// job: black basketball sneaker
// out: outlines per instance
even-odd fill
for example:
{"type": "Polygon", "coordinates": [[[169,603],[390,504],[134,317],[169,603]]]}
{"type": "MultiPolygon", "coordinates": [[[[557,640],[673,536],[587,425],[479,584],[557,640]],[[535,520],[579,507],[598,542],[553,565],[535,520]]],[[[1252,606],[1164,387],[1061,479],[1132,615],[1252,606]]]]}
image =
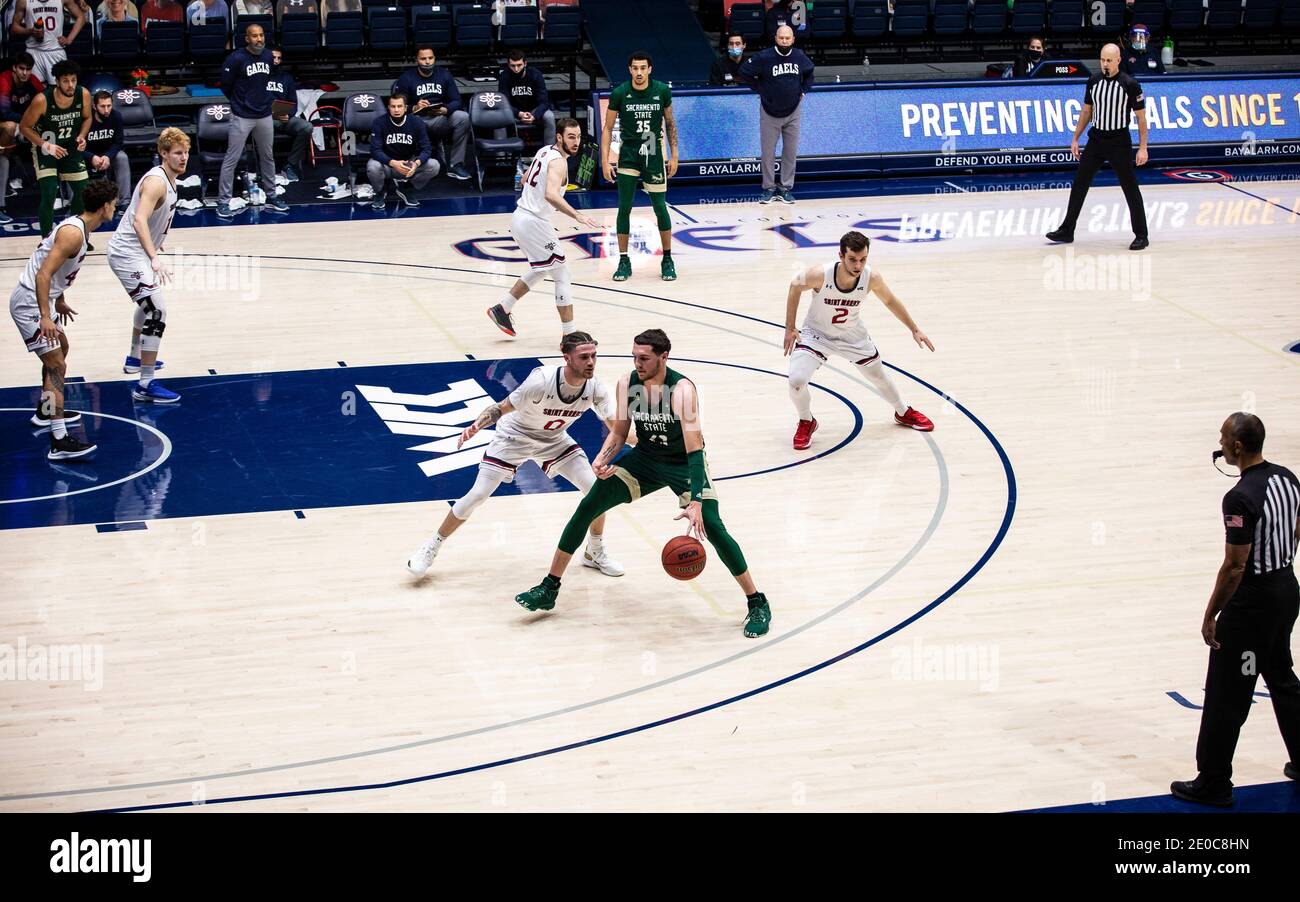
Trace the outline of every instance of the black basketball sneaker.
{"type": "Polygon", "coordinates": [[[51,447],[46,459],[53,460],[64,460],[82,458],[96,451],[97,445],[83,442],[70,434],[66,434],[63,438],[51,438],[51,447]]]}

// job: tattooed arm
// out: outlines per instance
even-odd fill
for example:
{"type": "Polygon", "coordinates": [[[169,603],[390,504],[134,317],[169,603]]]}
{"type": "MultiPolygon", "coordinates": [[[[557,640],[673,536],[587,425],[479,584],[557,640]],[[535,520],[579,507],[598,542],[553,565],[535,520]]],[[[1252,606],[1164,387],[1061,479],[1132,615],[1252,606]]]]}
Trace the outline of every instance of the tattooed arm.
{"type": "Polygon", "coordinates": [[[674,177],[678,168],[678,134],[672,107],[668,106],[664,111],[665,123],[670,152],[666,165],[668,178],[674,177]]]}
{"type": "Polygon", "coordinates": [[[483,429],[496,424],[502,416],[513,411],[513,407],[508,399],[492,404],[483,411],[470,426],[464,430],[457,445],[458,449],[478,432],[483,429]]]}

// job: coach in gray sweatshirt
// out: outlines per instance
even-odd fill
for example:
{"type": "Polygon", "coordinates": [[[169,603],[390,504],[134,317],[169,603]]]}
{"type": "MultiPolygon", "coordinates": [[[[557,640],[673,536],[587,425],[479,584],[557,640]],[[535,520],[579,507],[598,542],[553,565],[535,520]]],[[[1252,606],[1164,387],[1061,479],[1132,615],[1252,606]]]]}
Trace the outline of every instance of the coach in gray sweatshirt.
{"type": "Polygon", "coordinates": [[[789,26],[781,26],[776,32],[776,46],[762,51],[745,62],[740,69],[741,79],[760,95],[760,131],[762,154],[763,204],[778,200],[792,204],[803,95],[812,84],[814,65],[807,55],[794,47],[794,32],[789,26]],[[782,141],[781,177],[778,185],[775,173],[775,153],[778,136],[782,141]]]}

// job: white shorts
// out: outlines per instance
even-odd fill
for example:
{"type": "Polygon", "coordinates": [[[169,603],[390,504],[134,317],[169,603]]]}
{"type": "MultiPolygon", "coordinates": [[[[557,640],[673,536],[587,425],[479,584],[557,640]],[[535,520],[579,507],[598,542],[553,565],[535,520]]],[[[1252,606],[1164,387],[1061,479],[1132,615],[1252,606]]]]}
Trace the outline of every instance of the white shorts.
{"type": "Polygon", "coordinates": [[[561,251],[558,236],[553,226],[549,222],[526,211],[516,209],[511,222],[511,233],[517,244],[526,257],[533,271],[545,271],[565,263],[565,257],[561,251]]]}
{"type": "Polygon", "coordinates": [[[879,359],[880,354],[870,337],[865,334],[853,341],[839,341],[831,339],[816,330],[806,327],[801,331],[792,353],[804,352],[812,354],[824,362],[832,355],[848,360],[856,365],[869,364],[879,359]]]}
{"type": "Polygon", "coordinates": [[[536,461],[547,476],[551,476],[556,467],[572,460],[576,455],[586,459],[585,451],[570,437],[563,433],[552,441],[541,441],[525,437],[497,434],[485,452],[479,470],[505,475],[503,482],[512,482],[517,468],[530,459],[536,461]]]}
{"type": "MultiPolygon", "coordinates": [[[[53,66],[60,61],[67,59],[66,49],[60,48],[44,50],[27,47],[28,52],[32,55],[34,62],[32,70],[32,75],[36,76],[44,85],[48,86],[55,83],[52,71],[53,66]]],[[[91,27],[92,23],[87,23],[86,27],[91,27]]]]}
{"type": "Polygon", "coordinates": [[[107,263],[133,301],[138,303],[142,298],[159,295],[159,287],[156,274],[148,257],[142,254],[124,253],[114,253],[111,247],[107,255],[107,263]]]}
{"type": "MultiPolygon", "coordinates": [[[[35,293],[19,283],[15,288],[10,299],[11,317],[24,341],[28,351],[41,355],[61,348],[60,342],[51,342],[40,335],[40,315],[35,293]]],[[[64,332],[63,326],[55,320],[56,327],[60,333],[64,332]]],[[[51,299],[51,316],[55,316],[53,305],[57,299],[51,299]]]]}

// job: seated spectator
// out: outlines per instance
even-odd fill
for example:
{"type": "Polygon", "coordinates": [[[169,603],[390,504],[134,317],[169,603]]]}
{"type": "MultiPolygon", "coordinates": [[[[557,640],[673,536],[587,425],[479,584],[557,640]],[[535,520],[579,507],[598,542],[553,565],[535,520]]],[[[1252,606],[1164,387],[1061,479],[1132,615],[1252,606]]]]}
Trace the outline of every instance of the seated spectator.
{"type": "Polygon", "coordinates": [[[44,85],[32,73],[34,58],[25,50],[19,50],[15,55],[12,69],[0,74],[0,224],[12,222],[12,218],[5,211],[5,196],[8,192],[11,157],[20,144],[27,144],[17,127],[35,95],[44,91],[44,85]]]}
{"type": "Polygon", "coordinates": [[[236,0],[235,7],[235,13],[236,19],[241,16],[268,15],[275,16],[274,0],[236,0]]]}
{"type": "Polygon", "coordinates": [[[712,85],[739,86],[741,82],[739,76],[740,68],[744,61],[746,45],[743,36],[733,33],[728,36],[727,56],[714,60],[708,82],[712,85]]]}
{"type": "Polygon", "coordinates": [[[498,72],[498,89],[509,101],[514,112],[520,129],[534,129],[540,127],[542,131],[542,147],[556,143],[556,118],[550,107],[544,76],[540,71],[528,65],[523,51],[516,49],[507,54],[507,65],[498,72]]]}
{"type": "Polygon", "coordinates": [[[414,100],[408,111],[424,123],[431,143],[451,138],[447,176],[458,180],[468,180],[471,176],[465,167],[470,135],[470,121],[454,78],[447,68],[436,65],[436,55],[432,46],[424,45],[417,48],[416,67],[406,70],[393,84],[390,93],[401,93],[414,100]]]}
{"type": "Polygon", "coordinates": [[[92,122],[90,130],[87,134],[84,155],[90,177],[105,177],[113,179],[118,187],[118,215],[125,211],[130,202],[132,190],[130,166],[124,147],[124,125],[122,115],[113,108],[112,95],[107,91],[101,90],[94,94],[92,104],[92,122]]]}
{"type": "Polygon", "coordinates": [[[230,13],[226,0],[193,0],[186,9],[186,16],[189,22],[196,25],[225,23],[228,25],[230,21],[230,13]]]}
{"type": "Polygon", "coordinates": [[[362,4],[361,0],[324,0],[320,4],[320,14],[322,27],[325,25],[329,15],[334,12],[358,12],[362,11],[362,4]]]}
{"type": "Polygon", "coordinates": [[[102,23],[107,22],[138,22],[138,12],[134,9],[134,5],[129,3],[125,0],[105,0],[100,7],[95,22],[96,37],[102,36],[102,23]]]}
{"type": "Polygon", "coordinates": [[[392,182],[398,201],[409,207],[415,207],[420,204],[403,193],[402,188],[408,181],[415,189],[420,189],[439,173],[438,161],[431,159],[432,149],[428,131],[423,124],[407,113],[407,95],[397,91],[389,98],[387,111],[376,115],[371,133],[371,157],[367,164],[367,177],[374,191],[372,209],[383,211],[386,201],[387,186],[392,182]]]}
{"type": "Polygon", "coordinates": [[[1167,74],[1159,53],[1150,49],[1150,32],[1144,24],[1134,23],[1127,36],[1127,46],[1122,54],[1121,71],[1138,79],[1148,75],[1167,74]]]}
{"type": "Polygon", "coordinates": [[[139,19],[141,23],[142,31],[147,33],[148,23],[154,21],[182,22],[184,10],[178,0],[146,0],[141,9],[139,19]]]}
{"type": "Polygon", "coordinates": [[[290,135],[292,142],[283,174],[288,182],[298,182],[301,178],[301,172],[312,130],[311,125],[298,113],[297,88],[294,78],[289,70],[282,66],[282,50],[276,46],[272,51],[273,62],[272,73],[267,85],[267,91],[276,100],[294,103],[294,111],[277,114],[273,111],[274,133],[290,135]]]}
{"type": "Polygon", "coordinates": [[[494,0],[493,7],[492,23],[497,26],[503,25],[505,21],[506,8],[513,6],[531,6],[535,7],[538,5],[537,0],[494,0]]]}
{"type": "Polygon", "coordinates": [[[1028,40],[1025,47],[1018,54],[1013,66],[1012,77],[1020,78],[1027,77],[1044,57],[1044,46],[1042,38],[1038,35],[1033,35],[1028,40]]]}

